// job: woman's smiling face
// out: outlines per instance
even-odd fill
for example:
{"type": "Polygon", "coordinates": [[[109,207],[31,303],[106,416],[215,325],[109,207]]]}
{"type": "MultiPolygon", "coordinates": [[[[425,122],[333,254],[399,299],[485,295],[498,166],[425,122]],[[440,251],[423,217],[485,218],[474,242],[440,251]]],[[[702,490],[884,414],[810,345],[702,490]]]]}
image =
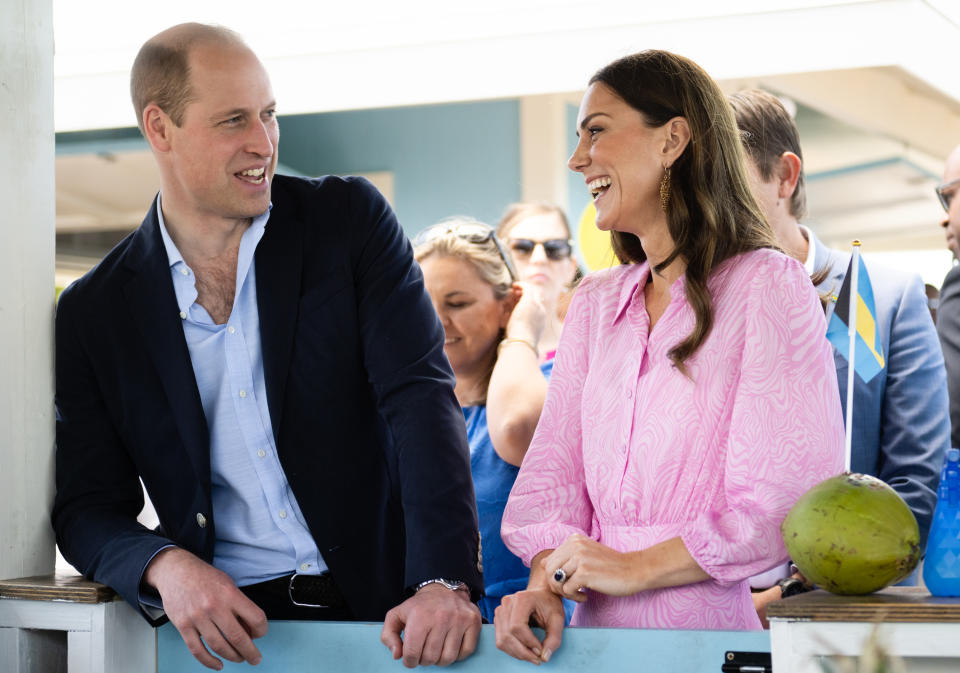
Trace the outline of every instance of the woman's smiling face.
{"type": "Polygon", "coordinates": [[[663,156],[664,129],[648,127],[643,115],[618,96],[605,84],[598,82],[589,87],[582,101],[578,118],[578,144],[568,163],[571,170],[582,173],[588,188],[593,196],[597,214],[597,228],[606,231],[613,230],[637,233],[637,227],[653,218],[663,217],[659,202],[659,186],[665,163],[663,156]]]}
{"type": "Polygon", "coordinates": [[[426,289],[443,326],[445,334],[445,352],[455,373],[459,377],[487,364],[493,358],[502,330],[510,316],[509,300],[496,298],[493,286],[483,280],[472,263],[459,257],[431,254],[420,261],[426,289]]]}

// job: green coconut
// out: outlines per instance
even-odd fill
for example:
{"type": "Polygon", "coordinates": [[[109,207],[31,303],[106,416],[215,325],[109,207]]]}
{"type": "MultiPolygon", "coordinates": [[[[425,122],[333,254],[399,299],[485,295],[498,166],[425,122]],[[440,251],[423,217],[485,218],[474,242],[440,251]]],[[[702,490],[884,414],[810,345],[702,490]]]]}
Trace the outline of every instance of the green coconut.
{"type": "Polygon", "coordinates": [[[845,473],[821,482],[806,492],[795,504],[781,525],[781,531],[789,556],[808,580],[834,594],[855,595],[868,594],[898,581],[909,575],[917,565],[921,554],[918,524],[912,512],[900,496],[884,482],[868,475],[845,473]]]}

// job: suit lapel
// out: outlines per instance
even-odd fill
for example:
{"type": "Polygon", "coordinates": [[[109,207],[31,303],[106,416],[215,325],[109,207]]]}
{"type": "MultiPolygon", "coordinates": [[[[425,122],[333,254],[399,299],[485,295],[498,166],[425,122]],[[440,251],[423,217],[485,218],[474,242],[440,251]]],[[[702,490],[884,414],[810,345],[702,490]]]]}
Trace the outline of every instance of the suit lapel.
{"type": "MultiPolygon", "coordinates": [[[[166,397],[165,401],[179,431],[183,445],[203,483],[210,484],[209,436],[201,401],[180,320],[167,257],[160,234],[155,203],[136,234],[125,264],[135,273],[124,289],[124,295],[162,384],[166,397]]],[[[158,399],[158,407],[164,403],[158,399]]]]}
{"type": "MultiPolygon", "coordinates": [[[[274,437],[278,441],[288,371],[291,361],[301,290],[302,245],[300,223],[286,212],[276,199],[263,236],[257,248],[255,259],[258,309],[261,335],[261,345],[268,404],[274,437]]],[[[278,185],[274,180],[274,192],[278,185]]]]}

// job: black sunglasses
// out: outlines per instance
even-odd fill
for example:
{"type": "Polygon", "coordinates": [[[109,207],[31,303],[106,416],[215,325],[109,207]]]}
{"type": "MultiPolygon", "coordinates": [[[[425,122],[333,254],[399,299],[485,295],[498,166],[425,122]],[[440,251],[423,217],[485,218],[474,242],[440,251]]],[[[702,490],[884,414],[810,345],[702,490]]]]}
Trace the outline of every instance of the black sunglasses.
{"type": "Polygon", "coordinates": [[[570,257],[572,253],[573,241],[568,239],[553,239],[542,241],[535,241],[531,239],[519,238],[515,239],[509,239],[509,244],[512,251],[519,259],[525,259],[532,255],[537,245],[542,245],[547,258],[553,261],[558,261],[570,257]]]}
{"type": "Polygon", "coordinates": [[[453,235],[474,244],[482,245],[492,241],[512,280],[516,281],[518,275],[509,255],[496,235],[493,229],[481,223],[474,223],[468,222],[449,224],[441,222],[422,231],[414,238],[413,245],[418,246],[432,242],[447,235],[453,235]]]}
{"type": "Polygon", "coordinates": [[[937,186],[935,190],[938,198],[945,211],[949,212],[950,204],[959,186],[960,188],[960,178],[948,182],[937,186]]]}

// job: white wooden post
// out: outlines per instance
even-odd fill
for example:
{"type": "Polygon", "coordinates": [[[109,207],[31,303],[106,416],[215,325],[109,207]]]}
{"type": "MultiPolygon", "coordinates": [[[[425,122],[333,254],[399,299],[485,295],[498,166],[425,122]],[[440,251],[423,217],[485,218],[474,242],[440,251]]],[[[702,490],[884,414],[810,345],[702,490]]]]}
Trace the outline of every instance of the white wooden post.
{"type": "Polygon", "coordinates": [[[53,494],[53,344],[55,223],[53,95],[53,33],[51,0],[2,0],[0,7],[0,144],[6,169],[0,184],[0,268],[4,274],[0,287],[0,492],[4,500],[0,512],[0,579],[51,573],[54,567],[54,541],[48,515],[53,494]]]}
{"type": "MultiPolygon", "coordinates": [[[[53,489],[52,327],[55,231],[53,89],[53,29],[51,0],[3,0],[0,4],[0,142],[6,169],[0,186],[0,267],[4,271],[0,289],[0,489],[4,501],[0,511],[0,579],[53,572],[54,565],[54,541],[48,518],[53,489]]],[[[0,670],[22,672],[59,671],[67,638],[63,633],[0,628],[0,670]]]]}

